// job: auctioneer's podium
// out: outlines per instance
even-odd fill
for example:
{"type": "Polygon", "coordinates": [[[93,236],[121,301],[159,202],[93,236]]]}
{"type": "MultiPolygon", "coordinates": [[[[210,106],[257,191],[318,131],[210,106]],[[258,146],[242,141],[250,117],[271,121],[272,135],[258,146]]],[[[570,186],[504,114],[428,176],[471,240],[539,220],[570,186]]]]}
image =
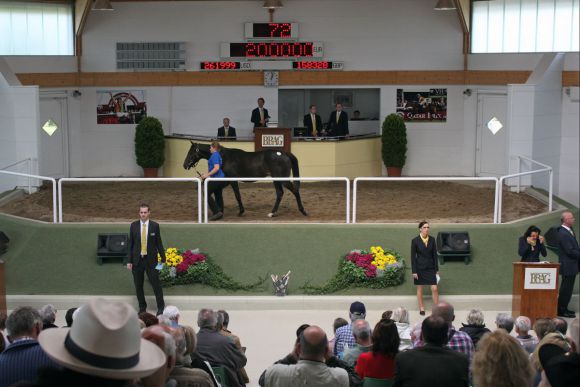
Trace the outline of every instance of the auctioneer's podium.
{"type": "Polygon", "coordinates": [[[254,138],[255,151],[260,151],[266,149],[282,150],[287,152],[291,151],[291,128],[264,127],[254,127],[255,140],[254,138]]]}
{"type": "Polygon", "coordinates": [[[560,264],[556,263],[543,263],[513,262],[513,285],[512,314],[514,318],[521,315],[529,317],[533,324],[537,318],[552,318],[557,316],[557,305],[559,276],[558,278],[560,264]]]}

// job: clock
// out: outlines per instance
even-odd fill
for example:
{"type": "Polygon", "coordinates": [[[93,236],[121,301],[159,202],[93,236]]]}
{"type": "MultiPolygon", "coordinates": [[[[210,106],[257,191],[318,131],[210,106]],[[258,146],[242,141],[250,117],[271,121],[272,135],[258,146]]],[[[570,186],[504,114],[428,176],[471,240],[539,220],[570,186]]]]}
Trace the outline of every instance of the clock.
{"type": "Polygon", "coordinates": [[[278,87],[279,83],[279,72],[277,71],[264,71],[263,76],[264,74],[264,86],[267,87],[278,87]]]}

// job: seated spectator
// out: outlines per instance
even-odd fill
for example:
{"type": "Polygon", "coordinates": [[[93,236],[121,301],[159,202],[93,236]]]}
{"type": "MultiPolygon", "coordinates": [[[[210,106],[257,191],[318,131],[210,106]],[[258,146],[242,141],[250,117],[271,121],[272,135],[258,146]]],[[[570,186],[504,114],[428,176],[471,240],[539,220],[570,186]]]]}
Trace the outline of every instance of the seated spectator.
{"type": "Polygon", "coordinates": [[[580,378],[580,354],[572,352],[567,352],[558,346],[553,344],[546,344],[540,349],[539,354],[540,359],[543,369],[541,387],[565,387],[577,385],[580,378]]]}
{"type": "Polygon", "coordinates": [[[235,345],[231,340],[217,332],[216,328],[217,324],[217,313],[210,309],[201,309],[198,314],[198,325],[200,329],[197,335],[197,353],[211,364],[211,366],[221,366],[225,369],[229,382],[229,386],[239,387],[246,385],[238,377],[239,370],[246,365],[247,360],[244,354],[235,345]]]}
{"type": "Polygon", "coordinates": [[[6,319],[7,317],[5,313],[1,312],[0,313],[0,354],[10,343],[7,336],[5,322],[6,324],[6,319]]]}
{"type": "Polygon", "coordinates": [[[73,314],[76,312],[77,308],[71,308],[69,309],[68,309],[65,315],[66,327],[71,327],[73,323],[73,314]]]}
{"type": "Polygon", "coordinates": [[[531,322],[529,318],[525,316],[519,316],[515,322],[515,330],[517,334],[517,339],[521,344],[528,354],[532,354],[534,350],[538,343],[538,340],[530,335],[528,333],[531,328],[531,322]]]}
{"type": "Polygon", "coordinates": [[[496,317],[495,324],[496,322],[497,329],[504,329],[509,335],[513,329],[514,325],[514,321],[512,316],[507,313],[498,313],[496,317]]]}
{"type": "Polygon", "coordinates": [[[568,336],[569,334],[570,339],[574,345],[576,353],[580,354],[580,320],[576,317],[572,322],[569,327],[569,331],[568,336]]]}
{"type": "Polygon", "coordinates": [[[484,315],[480,309],[471,309],[467,316],[467,324],[462,324],[460,331],[467,333],[473,341],[474,348],[475,347],[484,334],[491,332],[489,329],[485,327],[484,320],[484,315]]]}
{"type": "Polygon", "coordinates": [[[178,327],[179,325],[180,312],[178,308],[177,307],[172,305],[169,305],[164,308],[163,313],[162,315],[169,320],[169,326],[173,328],[178,327]]]}
{"type": "Polygon", "coordinates": [[[382,319],[376,324],[372,333],[372,351],[361,354],[356,365],[355,369],[361,378],[393,379],[394,375],[394,365],[395,357],[399,351],[400,341],[395,321],[382,319]]]}
{"type": "Polygon", "coordinates": [[[566,335],[568,329],[568,325],[566,320],[560,317],[556,317],[552,319],[553,326],[555,331],[558,331],[564,335],[566,335]]]}
{"type": "MultiPolygon", "coordinates": [[[[228,329],[230,319],[228,313],[224,310],[218,310],[218,329],[219,333],[228,338],[233,342],[238,349],[245,353],[246,348],[242,346],[239,337],[235,335],[230,331],[228,329]]],[[[246,368],[241,367],[239,374],[240,378],[246,383],[249,383],[249,378],[245,369],[246,368]]]]}
{"type": "Polygon", "coordinates": [[[534,328],[534,332],[535,332],[539,342],[540,341],[541,341],[547,334],[555,331],[555,328],[551,319],[545,318],[539,318],[535,320],[534,328]]]}
{"type": "Polygon", "coordinates": [[[387,310],[383,312],[381,316],[381,319],[391,319],[393,312],[394,311],[388,310],[387,310]]]}
{"type": "Polygon", "coordinates": [[[153,314],[146,312],[142,312],[138,314],[139,319],[144,322],[146,327],[151,327],[149,326],[157,325],[159,322],[157,317],[153,314]]]}
{"type": "Polygon", "coordinates": [[[469,387],[469,360],[465,354],[456,352],[445,346],[449,339],[449,323],[439,316],[432,315],[423,320],[421,332],[424,346],[399,353],[395,359],[395,368],[394,387],[420,386],[439,387],[469,387]]]}
{"type": "Polygon", "coordinates": [[[140,387],[156,387],[175,386],[177,383],[169,378],[176,364],[176,343],[174,338],[172,335],[173,330],[171,328],[160,325],[155,325],[144,329],[141,334],[143,338],[158,346],[165,353],[165,364],[152,374],[142,378],[139,384],[140,387]]]}
{"type": "MultiPolygon", "coordinates": [[[[453,350],[464,354],[468,356],[470,363],[472,359],[474,350],[473,342],[467,333],[461,331],[457,331],[452,324],[455,318],[453,305],[445,302],[441,302],[433,307],[432,315],[443,318],[448,325],[449,329],[447,347],[453,350]]],[[[415,347],[420,347],[423,343],[420,341],[415,343],[415,347]]]]}
{"type": "Polygon", "coordinates": [[[43,330],[50,328],[57,328],[57,327],[54,323],[56,319],[56,315],[57,311],[55,307],[51,304],[47,304],[42,307],[39,311],[43,324],[43,330]]]}
{"type": "Polygon", "coordinates": [[[171,375],[171,379],[175,379],[180,387],[185,386],[183,383],[184,380],[191,380],[190,375],[194,380],[199,381],[200,385],[205,386],[207,380],[209,382],[209,386],[218,387],[218,383],[210,366],[204,363],[205,367],[204,368],[192,367],[191,355],[195,352],[197,343],[195,331],[191,326],[182,326],[174,331],[173,335],[176,340],[176,365],[171,375]],[[177,331],[181,331],[177,335],[177,331]]]}
{"type": "Polygon", "coordinates": [[[400,342],[399,351],[403,351],[412,348],[411,329],[409,318],[409,314],[405,307],[398,307],[393,311],[392,318],[395,322],[399,334],[400,342]]]}
{"type": "Polygon", "coordinates": [[[358,320],[353,323],[352,329],[353,333],[356,343],[354,347],[345,349],[344,353],[342,360],[350,366],[355,366],[356,363],[359,357],[362,353],[368,352],[372,349],[371,332],[369,323],[365,320],[358,320]]]}
{"type": "Polygon", "coordinates": [[[479,344],[478,349],[475,353],[472,367],[474,384],[478,387],[497,387],[530,386],[532,381],[533,374],[533,370],[528,359],[528,355],[517,340],[508,334],[503,329],[498,329],[492,333],[485,335],[481,340],[479,344]]]}
{"type": "Polygon", "coordinates": [[[411,330],[411,339],[413,346],[413,348],[418,347],[422,345],[421,334],[422,321],[414,325],[411,330]]]}
{"type": "Polygon", "coordinates": [[[0,355],[0,387],[8,387],[20,381],[32,381],[36,378],[38,369],[44,367],[58,368],[58,365],[50,359],[40,346],[37,340],[42,328],[43,323],[39,313],[35,309],[28,307],[21,307],[15,309],[8,317],[6,321],[7,332],[11,343],[7,347],[0,355]]]}
{"type": "MultiPolygon", "coordinates": [[[[333,334],[336,335],[336,331],[340,328],[344,326],[348,325],[348,321],[343,318],[338,318],[334,319],[333,328],[333,334]]],[[[330,350],[334,353],[335,344],[336,340],[336,336],[335,336],[330,340],[329,341],[329,346],[330,350]]]]}
{"type": "Polygon", "coordinates": [[[286,386],[291,387],[302,385],[306,385],[314,387],[321,386],[345,387],[349,386],[349,380],[347,372],[341,368],[328,367],[325,362],[326,359],[329,354],[328,347],[328,341],[326,335],[322,329],[316,326],[310,326],[304,330],[300,337],[299,350],[299,355],[300,359],[296,365],[290,365],[274,364],[267,369],[265,373],[265,386],[280,387],[286,386]]]}
{"type": "MultiPolygon", "coordinates": [[[[349,387],[362,387],[362,380],[356,372],[353,367],[349,366],[343,361],[334,356],[330,348],[326,360],[326,364],[328,367],[341,368],[347,372],[349,379],[349,387]]],[[[286,365],[297,364],[299,359],[300,343],[300,338],[303,331],[311,325],[303,324],[297,329],[296,334],[297,338],[292,352],[282,359],[278,360],[273,364],[284,364],[286,365]]],[[[259,378],[259,385],[263,387],[265,384],[265,377],[266,371],[264,371],[259,378]]]]}
{"type": "Polygon", "coordinates": [[[534,385],[537,385],[541,379],[541,375],[543,368],[539,356],[539,352],[542,346],[549,344],[553,344],[558,346],[566,352],[571,352],[572,347],[568,339],[559,332],[553,332],[545,335],[536,347],[530,358],[532,366],[536,372],[534,385]]]}
{"type": "MultiPolygon", "coordinates": [[[[202,357],[197,352],[197,337],[195,332],[193,328],[189,326],[181,326],[184,332],[186,343],[186,353],[189,354],[190,360],[190,367],[193,369],[197,369],[201,370],[206,373],[210,376],[215,387],[220,387],[218,382],[212,369],[210,364],[202,357]]],[[[188,361],[185,358],[184,361],[188,361]]]]}
{"type": "Polygon", "coordinates": [[[352,333],[352,323],[357,320],[366,318],[366,310],[365,305],[361,302],[357,301],[352,303],[350,307],[349,314],[351,324],[346,325],[337,329],[335,333],[335,340],[334,354],[340,358],[346,348],[354,347],[355,343],[354,337],[352,333]]]}
{"type": "Polygon", "coordinates": [[[39,373],[38,381],[34,384],[17,385],[19,387],[25,386],[50,387],[125,387],[134,380],[147,377],[160,369],[167,361],[165,354],[154,344],[142,338],[138,326],[137,314],[129,304],[118,302],[109,302],[102,299],[95,299],[78,309],[72,328],[50,329],[42,332],[39,337],[40,345],[50,358],[64,368],[60,370],[51,369],[39,373]]]}

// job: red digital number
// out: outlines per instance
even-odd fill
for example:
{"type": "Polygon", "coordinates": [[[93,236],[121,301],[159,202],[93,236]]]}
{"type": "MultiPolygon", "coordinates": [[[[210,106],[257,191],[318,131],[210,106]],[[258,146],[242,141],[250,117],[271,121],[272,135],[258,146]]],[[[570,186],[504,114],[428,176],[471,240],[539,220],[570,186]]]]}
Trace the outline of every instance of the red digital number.
{"type": "Polygon", "coordinates": [[[289,23],[269,23],[270,37],[276,37],[287,38],[291,37],[291,24],[289,23]]]}

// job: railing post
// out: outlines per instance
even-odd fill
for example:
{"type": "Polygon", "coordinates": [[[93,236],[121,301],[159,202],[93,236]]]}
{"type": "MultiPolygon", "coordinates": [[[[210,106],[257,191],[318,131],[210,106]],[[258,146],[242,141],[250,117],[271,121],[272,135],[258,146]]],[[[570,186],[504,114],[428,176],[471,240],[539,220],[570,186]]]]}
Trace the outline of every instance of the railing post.
{"type": "MultiPolygon", "coordinates": [[[[517,174],[519,174],[521,171],[521,163],[522,159],[518,154],[517,159],[517,174]]],[[[520,193],[521,181],[521,176],[518,175],[517,181],[517,193],[520,193]]]]}
{"type": "Polygon", "coordinates": [[[352,223],[355,224],[356,224],[356,220],[357,202],[357,188],[358,178],[355,178],[353,182],[353,202],[352,206],[353,208],[352,223]]]}
{"type": "MultiPolygon", "coordinates": [[[[28,158],[28,171],[29,175],[32,175],[32,158],[28,158]]],[[[28,176],[28,193],[29,195],[32,193],[31,190],[31,178],[32,177],[28,176]]]]}
{"type": "Polygon", "coordinates": [[[5,263],[4,261],[0,259],[0,315],[2,314],[6,315],[7,313],[6,291],[6,286],[5,267],[5,263]]]}
{"type": "Polygon", "coordinates": [[[62,194],[62,182],[67,179],[65,178],[61,179],[59,179],[58,184],[58,188],[57,192],[58,196],[58,223],[62,223],[63,221],[63,213],[62,194]]]}
{"type": "Polygon", "coordinates": [[[496,224],[498,223],[498,204],[499,180],[497,177],[495,183],[494,208],[493,223],[496,224]]]}
{"type": "Polygon", "coordinates": [[[349,224],[350,220],[350,182],[348,178],[345,178],[346,186],[346,224],[349,224]]]}
{"type": "Polygon", "coordinates": [[[210,178],[206,178],[204,181],[203,201],[204,205],[204,223],[208,223],[208,197],[207,191],[208,187],[208,183],[211,178],[210,176],[210,178]]]}
{"type": "Polygon", "coordinates": [[[201,180],[198,178],[196,178],[197,185],[198,191],[198,196],[197,194],[198,200],[198,223],[201,224],[202,222],[202,193],[201,180]]]}

